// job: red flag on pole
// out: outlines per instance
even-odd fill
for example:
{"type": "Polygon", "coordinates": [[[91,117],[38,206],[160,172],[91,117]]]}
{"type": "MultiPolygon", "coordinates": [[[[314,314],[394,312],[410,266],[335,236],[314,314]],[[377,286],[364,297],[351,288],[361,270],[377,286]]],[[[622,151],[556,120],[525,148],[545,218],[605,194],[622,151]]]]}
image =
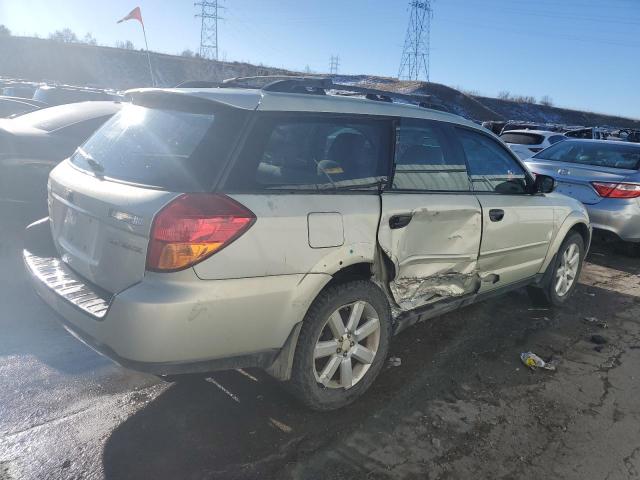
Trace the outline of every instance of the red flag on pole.
{"type": "Polygon", "coordinates": [[[128,20],[135,20],[139,21],[142,27],[148,61],[151,80],[153,86],[156,86],[155,79],[153,73],[146,35],[146,33],[141,13],[140,7],[135,7],[130,13],[116,23],[121,23],[128,20]]]}
{"type": "Polygon", "coordinates": [[[140,7],[136,7],[127,15],[116,23],[120,23],[129,20],[138,20],[144,26],[143,22],[140,7]]]}

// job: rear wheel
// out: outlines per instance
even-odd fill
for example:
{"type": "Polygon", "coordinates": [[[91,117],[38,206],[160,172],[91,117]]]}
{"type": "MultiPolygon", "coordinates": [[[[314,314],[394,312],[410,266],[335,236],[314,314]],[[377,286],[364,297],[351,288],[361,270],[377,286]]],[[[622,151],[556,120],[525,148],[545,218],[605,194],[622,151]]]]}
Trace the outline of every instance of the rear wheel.
{"type": "Polygon", "coordinates": [[[531,289],[530,293],[534,301],[545,301],[545,303],[555,306],[559,306],[564,304],[575,290],[582,267],[584,256],[584,242],[581,236],[577,233],[571,233],[564,240],[559,249],[554,262],[551,266],[552,270],[548,280],[541,288],[531,289]]]}
{"type": "Polygon", "coordinates": [[[316,410],[333,410],[351,403],[366,391],[380,372],[387,354],[391,329],[390,312],[386,296],[376,285],[368,281],[354,281],[330,287],[322,292],[312,305],[304,320],[297,343],[289,388],[307,406],[316,410]]]}

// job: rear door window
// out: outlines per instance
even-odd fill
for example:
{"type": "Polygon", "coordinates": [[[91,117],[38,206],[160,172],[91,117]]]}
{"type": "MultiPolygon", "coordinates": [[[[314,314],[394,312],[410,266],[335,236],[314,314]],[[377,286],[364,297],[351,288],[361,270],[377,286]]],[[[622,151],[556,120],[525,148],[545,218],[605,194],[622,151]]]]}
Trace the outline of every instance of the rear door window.
{"type": "Polygon", "coordinates": [[[522,194],[527,192],[527,176],[524,169],[500,143],[487,135],[461,128],[456,128],[457,135],[464,150],[474,191],[479,192],[492,192],[504,194],[522,194]]]}
{"type": "Polygon", "coordinates": [[[235,110],[221,108],[219,112],[209,113],[194,113],[186,111],[168,110],[131,105],[127,105],[99,129],[70,159],[73,164],[88,171],[100,173],[105,178],[172,191],[184,192],[209,190],[224,166],[224,162],[240,130],[243,114],[235,110]]]}
{"type": "Polygon", "coordinates": [[[238,191],[273,190],[320,190],[346,188],[375,189],[383,179],[388,176],[389,164],[388,160],[390,133],[389,121],[365,118],[286,114],[288,115],[260,115],[252,132],[226,183],[226,188],[238,191]]]}
{"type": "Polygon", "coordinates": [[[397,190],[442,191],[470,191],[470,185],[463,151],[456,151],[455,144],[451,142],[445,130],[434,122],[412,119],[402,119],[396,130],[395,163],[393,182],[393,188],[397,190]]]}

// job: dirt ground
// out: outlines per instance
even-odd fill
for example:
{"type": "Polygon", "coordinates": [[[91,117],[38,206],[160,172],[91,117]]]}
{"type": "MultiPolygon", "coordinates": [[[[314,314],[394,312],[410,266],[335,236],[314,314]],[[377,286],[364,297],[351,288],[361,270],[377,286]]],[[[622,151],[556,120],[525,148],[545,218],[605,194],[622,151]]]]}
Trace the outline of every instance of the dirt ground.
{"type": "Polygon", "coordinates": [[[567,479],[624,479],[640,477],[640,276],[640,260],[618,255],[602,244],[593,247],[573,300],[563,309],[549,310],[533,305],[523,290],[480,303],[406,330],[393,340],[390,356],[401,358],[400,366],[387,366],[366,397],[342,411],[321,414],[304,410],[271,379],[258,371],[233,371],[171,383],[120,368],[76,341],[60,327],[53,313],[29,290],[19,259],[20,237],[18,222],[3,222],[0,242],[0,479],[150,478],[157,479],[460,479],[562,478],[567,479]],[[520,353],[529,350],[558,362],[557,371],[529,370],[519,360],[520,353]],[[590,341],[593,334],[604,336],[607,343],[599,347],[590,341]]]}

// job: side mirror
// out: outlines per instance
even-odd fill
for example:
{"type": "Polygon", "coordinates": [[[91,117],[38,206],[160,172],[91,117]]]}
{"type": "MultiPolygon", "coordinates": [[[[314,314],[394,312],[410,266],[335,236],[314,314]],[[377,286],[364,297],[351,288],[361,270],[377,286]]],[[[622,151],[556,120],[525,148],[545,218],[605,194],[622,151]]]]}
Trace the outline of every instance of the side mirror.
{"type": "Polygon", "coordinates": [[[552,177],[547,175],[537,174],[535,179],[534,186],[534,193],[549,193],[553,192],[556,187],[556,180],[552,177]]]}

